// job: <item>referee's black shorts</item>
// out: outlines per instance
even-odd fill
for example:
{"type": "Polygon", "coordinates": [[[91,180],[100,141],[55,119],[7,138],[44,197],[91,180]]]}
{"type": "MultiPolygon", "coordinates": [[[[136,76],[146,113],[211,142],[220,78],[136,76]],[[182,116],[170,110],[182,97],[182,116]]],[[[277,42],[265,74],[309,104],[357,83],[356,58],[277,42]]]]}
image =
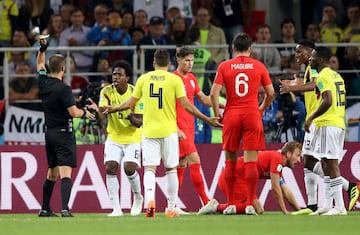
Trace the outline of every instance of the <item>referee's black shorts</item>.
{"type": "Polygon", "coordinates": [[[67,130],[59,128],[48,128],[45,133],[45,138],[48,166],[49,168],[53,168],[57,166],[69,166],[74,168],[77,164],[76,147],[76,143],[75,136],[73,132],[68,132],[67,130]]]}

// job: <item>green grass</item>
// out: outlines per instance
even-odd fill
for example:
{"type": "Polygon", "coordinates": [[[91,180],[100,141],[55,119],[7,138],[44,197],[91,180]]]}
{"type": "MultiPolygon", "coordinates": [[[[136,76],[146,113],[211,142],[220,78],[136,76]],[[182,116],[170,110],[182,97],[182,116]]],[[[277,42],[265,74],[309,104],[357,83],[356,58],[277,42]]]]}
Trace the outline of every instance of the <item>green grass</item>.
{"type": "Polygon", "coordinates": [[[166,218],[163,213],[157,213],[157,218],[145,218],[143,214],[137,217],[131,217],[128,213],[121,217],[107,217],[106,214],[75,214],[75,218],[40,218],[33,214],[0,214],[0,235],[61,235],[69,235],[74,234],[79,235],[106,234],[104,235],[117,234],[129,234],[133,235],[138,234],[174,235],[178,234],[195,235],[210,235],[214,234],[225,235],[229,235],[233,234],[240,235],[262,234],[267,235],[295,235],[300,234],[313,235],[346,235],[359,234],[359,230],[357,226],[360,220],[360,212],[351,212],[346,216],[286,216],[277,212],[268,212],[261,216],[254,216],[236,215],[232,216],[218,215],[206,215],[202,216],[188,215],[170,219],[166,218]]]}

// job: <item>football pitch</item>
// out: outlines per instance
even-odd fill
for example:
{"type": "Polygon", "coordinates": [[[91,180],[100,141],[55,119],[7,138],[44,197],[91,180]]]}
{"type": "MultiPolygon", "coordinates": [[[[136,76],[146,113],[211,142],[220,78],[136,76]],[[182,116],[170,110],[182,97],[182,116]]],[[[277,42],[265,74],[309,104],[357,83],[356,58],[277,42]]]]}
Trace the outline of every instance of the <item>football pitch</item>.
{"type": "Polygon", "coordinates": [[[209,235],[213,234],[226,235],[236,234],[237,235],[250,235],[254,234],[275,235],[295,235],[300,234],[313,235],[328,235],[335,234],[339,235],[346,234],[344,235],[360,234],[358,226],[360,219],[360,211],[354,211],[345,216],[310,216],[306,215],[298,216],[284,215],[279,212],[268,212],[260,216],[233,215],[229,216],[223,215],[206,215],[198,216],[194,214],[190,215],[184,215],[178,218],[166,218],[163,213],[157,213],[155,218],[145,218],[143,213],[136,217],[131,217],[128,213],[121,217],[107,217],[106,214],[94,213],[75,213],[73,218],[40,218],[35,214],[0,214],[0,235],[9,235],[62,235],[123,234],[140,234],[173,235],[177,234],[192,235],[209,235]]]}

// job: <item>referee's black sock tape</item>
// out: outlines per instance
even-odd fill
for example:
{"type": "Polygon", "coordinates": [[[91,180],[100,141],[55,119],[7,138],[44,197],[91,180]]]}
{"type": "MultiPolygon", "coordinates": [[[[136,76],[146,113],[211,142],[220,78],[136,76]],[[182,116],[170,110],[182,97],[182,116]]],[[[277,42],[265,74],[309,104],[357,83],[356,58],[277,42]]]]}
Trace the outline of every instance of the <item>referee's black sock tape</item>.
{"type": "Polygon", "coordinates": [[[68,205],[69,200],[72,187],[72,182],[70,178],[66,177],[65,177],[61,179],[61,194],[62,206],[62,210],[69,210],[68,205]]]}

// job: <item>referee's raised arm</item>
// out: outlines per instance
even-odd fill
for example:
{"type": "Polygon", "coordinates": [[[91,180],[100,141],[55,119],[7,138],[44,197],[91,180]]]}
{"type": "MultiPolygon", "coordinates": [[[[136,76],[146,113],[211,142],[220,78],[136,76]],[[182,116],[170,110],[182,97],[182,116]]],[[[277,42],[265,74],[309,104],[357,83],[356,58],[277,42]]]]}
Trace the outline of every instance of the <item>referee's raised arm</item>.
{"type": "Polygon", "coordinates": [[[45,63],[45,52],[47,48],[47,42],[46,37],[47,39],[48,35],[40,35],[39,38],[40,47],[39,50],[37,57],[37,71],[44,70],[46,70],[45,63]]]}

